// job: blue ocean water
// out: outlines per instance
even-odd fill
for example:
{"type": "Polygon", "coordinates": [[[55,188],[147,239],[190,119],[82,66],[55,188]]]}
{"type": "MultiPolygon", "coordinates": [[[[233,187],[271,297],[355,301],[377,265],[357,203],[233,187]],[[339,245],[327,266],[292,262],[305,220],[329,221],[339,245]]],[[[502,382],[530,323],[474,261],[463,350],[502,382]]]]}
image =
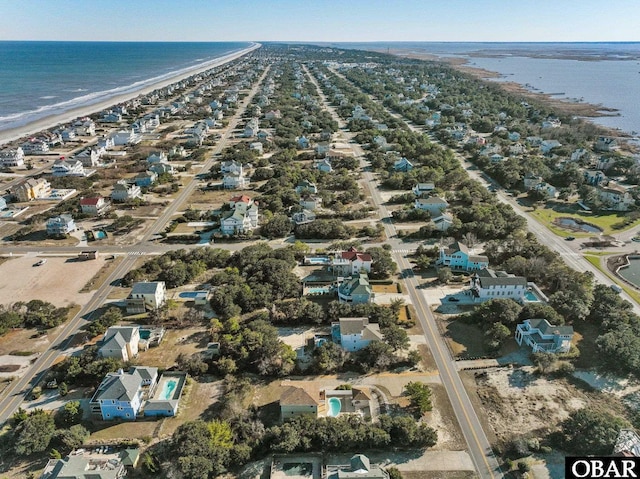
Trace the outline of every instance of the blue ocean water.
{"type": "Polygon", "coordinates": [[[412,42],[334,44],[343,48],[355,48],[381,51],[404,50],[408,52],[427,53],[442,57],[464,58],[470,66],[496,72],[502,75],[494,81],[512,81],[526,86],[533,91],[555,95],[559,98],[573,101],[577,100],[618,110],[619,115],[590,118],[592,122],[611,128],[617,128],[628,133],[640,132],[640,42],[572,43],[482,43],[412,42]]]}
{"type": "Polygon", "coordinates": [[[186,71],[225,55],[248,47],[250,43],[238,42],[218,43],[110,42],[48,42],[0,41],[0,130],[18,127],[47,116],[62,113],[76,107],[92,104],[123,93],[133,92],[153,83],[186,71]]]}

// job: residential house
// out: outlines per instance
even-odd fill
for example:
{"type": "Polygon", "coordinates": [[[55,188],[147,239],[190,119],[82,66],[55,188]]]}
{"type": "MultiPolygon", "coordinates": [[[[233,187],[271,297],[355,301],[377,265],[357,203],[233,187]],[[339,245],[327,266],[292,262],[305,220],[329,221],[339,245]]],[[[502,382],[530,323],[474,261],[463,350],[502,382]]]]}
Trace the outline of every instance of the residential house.
{"type": "Polygon", "coordinates": [[[146,171],[137,174],[134,180],[135,184],[140,187],[149,187],[157,180],[158,176],[154,171],[146,171]]]}
{"type": "Polygon", "coordinates": [[[16,197],[18,202],[25,202],[37,199],[43,199],[49,197],[51,193],[51,187],[48,181],[42,178],[29,178],[19,183],[11,189],[11,193],[16,197]]]}
{"type": "Polygon", "coordinates": [[[98,456],[85,456],[79,449],[77,452],[73,452],[63,459],[50,459],[39,479],[121,479],[127,476],[126,464],[121,455],[107,458],[98,456]]]}
{"type": "Polygon", "coordinates": [[[83,167],[89,167],[87,168],[95,167],[101,165],[101,157],[104,151],[104,148],[95,149],[91,148],[88,148],[73,156],[73,160],[77,160],[81,162],[83,167]]]}
{"type": "Polygon", "coordinates": [[[608,152],[617,150],[619,147],[617,140],[615,138],[609,137],[599,136],[594,145],[594,150],[601,152],[608,152]]]}
{"type": "Polygon", "coordinates": [[[100,138],[98,141],[98,147],[104,149],[105,151],[109,151],[115,147],[115,142],[114,138],[105,136],[105,137],[100,138]]]}
{"type": "Polygon", "coordinates": [[[111,199],[116,202],[123,202],[131,200],[137,198],[141,197],[141,191],[140,187],[134,184],[130,185],[124,180],[119,180],[114,186],[111,196],[111,199]]]}
{"type": "Polygon", "coordinates": [[[126,372],[121,369],[116,372],[107,374],[90,400],[89,404],[92,415],[106,421],[116,419],[135,420],[141,409],[143,397],[151,395],[157,380],[157,368],[151,367],[135,367],[126,372]]]}
{"type": "Polygon", "coordinates": [[[168,174],[172,175],[175,174],[175,169],[172,164],[166,163],[154,163],[149,166],[148,171],[152,172],[159,176],[163,174],[168,174]]]}
{"type": "Polygon", "coordinates": [[[77,176],[87,176],[87,173],[84,169],[83,163],[79,160],[75,159],[69,160],[58,160],[53,164],[52,169],[52,174],[54,177],[77,176]]]}
{"type": "Polygon", "coordinates": [[[76,225],[72,216],[67,214],[62,214],[62,215],[55,217],[49,219],[46,224],[46,231],[49,236],[63,236],[67,234],[76,230],[76,225]]]}
{"type": "Polygon", "coordinates": [[[265,119],[270,120],[276,119],[280,119],[282,116],[280,111],[279,109],[277,110],[272,110],[265,113],[265,119]]]}
{"type": "Polygon", "coordinates": [[[601,186],[597,188],[597,192],[600,199],[605,205],[607,207],[616,211],[628,211],[631,206],[635,204],[635,201],[632,195],[623,187],[610,182],[606,188],[601,186]]]}
{"type": "MultiPolygon", "coordinates": [[[[45,141],[41,139],[37,138],[32,138],[27,141],[21,144],[20,148],[22,149],[25,155],[40,155],[49,152],[49,144],[45,141]]],[[[0,156],[2,153],[0,151],[0,156]]]]}
{"type": "Polygon", "coordinates": [[[88,197],[80,199],[80,206],[82,214],[87,214],[95,216],[100,216],[107,212],[110,206],[106,199],[100,196],[96,197],[88,197]]]}
{"type": "Polygon", "coordinates": [[[75,132],[77,136],[96,136],[96,130],[95,132],[96,125],[94,121],[88,118],[83,118],[74,123],[75,132]]]}
{"type": "Polygon", "coordinates": [[[220,232],[227,235],[242,234],[248,233],[258,227],[258,206],[255,202],[246,203],[241,201],[236,203],[235,201],[234,210],[228,213],[221,219],[220,226],[220,232]]]}
{"type": "Polygon", "coordinates": [[[236,173],[243,174],[243,167],[241,163],[235,161],[234,159],[230,161],[226,161],[221,163],[220,172],[224,174],[229,173],[236,173]]]}
{"type": "Polygon", "coordinates": [[[490,154],[489,158],[492,163],[499,163],[503,161],[504,161],[504,156],[500,155],[502,154],[495,153],[491,155],[490,154]]]}
{"type": "Polygon", "coordinates": [[[317,194],[318,190],[316,184],[307,180],[300,180],[295,188],[296,193],[301,195],[308,194],[317,194]]]}
{"type": "Polygon", "coordinates": [[[329,143],[318,143],[315,147],[314,149],[316,158],[322,158],[326,157],[326,156],[330,150],[330,146],[329,143]]]}
{"type": "Polygon", "coordinates": [[[584,172],[584,176],[586,183],[593,186],[597,186],[605,181],[608,177],[602,171],[598,170],[585,169],[584,172]]]}
{"type": "Polygon", "coordinates": [[[440,197],[430,197],[426,198],[417,198],[414,202],[414,208],[429,211],[432,217],[438,216],[443,212],[444,212],[449,205],[447,201],[440,197]]]}
{"type": "Polygon", "coordinates": [[[442,232],[446,232],[453,224],[453,218],[450,214],[444,213],[437,217],[432,219],[432,223],[435,229],[442,232]]]}
{"type": "Polygon", "coordinates": [[[6,208],[7,206],[7,202],[5,198],[1,196],[0,197],[0,210],[2,210],[6,208]]]}
{"type": "Polygon", "coordinates": [[[335,276],[349,276],[363,272],[370,273],[373,262],[372,256],[368,253],[359,252],[354,246],[345,251],[336,254],[331,263],[331,267],[335,276]]]}
{"type": "Polygon", "coordinates": [[[533,353],[543,352],[548,353],[565,353],[569,351],[574,332],[572,326],[556,326],[552,325],[545,319],[527,319],[522,323],[517,325],[515,336],[518,345],[522,345],[523,342],[532,348],[533,353]]]}
{"type": "Polygon", "coordinates": [[[245,208],[248,208],[252,203],[253,205],[253,201],[249,196],[245,195],[237,195],[232,197],[231,197],[228,203],[230,207],[230,208],[235,209],[237,204],[244,204],[245,208]]]}
{"type": "Polygon", "coordinates": [[[113,326],[108,328],[101,343],[98,353],[102,358],[114,358],[126,362],[133,360],[138,354],[140,338],[139,326],[113,326]]]}
{"type": "Polygon", "coordinates": [[[380,466],[371,464],[367,456],[360,454],[352,456],[348,465],[326,465],[326,479],[389,479],[389,473],[380,466]]]}
{"type": "Polygon", "coordinates": [[[446,246],[440,246],[439,251],[439,256],[436,262],[437,266],[447,267],[457,271],[477,271],[488,267],[489,261],[487,257],[483,255],[476,255],[472,254],[470,249],[462,242],[454,242],[446,246]]]}
{"type": "Polygon", "coordinates": [[[309,148],[310,144],[308,139],[304,136],[300,137],[296,139],[297,148],[300,149],[305,149],[309,148]]]}
{"type": "Polygon", "coordinates": [[[512,299],[518,301],[522,301],[528,290],[528,284],[526,278],[517,276],[501,271],[495,271],[484,267],[472,276],[470,283],[471,293],[475,299],[480,301],[492,299],[512,299]]]}
{"type": "Polygon", "coordinates": [[[415,185],[412,189],[413,192],[416,196],[421,197],[427,195],[432,192],[435,188],[435,184],[432,182],[429,182],[425,183],[419,183],[415,185]]]}
{"type": "Polygon", "coordinates": [[[283,421],[304,415],[310,415],[317,418],[318,414],[318,401],[312,397],[309,393],[302,388],[293,386],[288,386],[282,393],[280,399],[280,407],[281,417],[283,421]]]}
{"type": "Polygon", "coordinates": [[[561,121],[557,118],[548,118],[548,119],[542,122],[541,127],[543,129],[548,129],[559,128],[561,125],[561,121]]]}
{"type": "Polygon", "coordinates": [[[411,162],[406,158],[402,156],[399,160],[395,161],[393,167],[394,171],[399,172],[406,172],[411,171],[414,167],[413,163],[411,162]]]}
{"type": "Polygon", "coordinates": [[[61,131],[61,135],[63,142],[67,142],[74,141],[76,137],[76,133],[74,129],[68,128],[66,128],[61,131]]]}
{"type": "Polygon", "coordinates": [[[111,133],[110,137],[113,141],[114,146],[133,145],[139,143],[141,139],[140,135],[136,134],[133,129],[124,129],[111,133]]]}
{"type": "Polygon", "coordinates": [[[0,167],[19,167],[24,165],[24,158],[25,154],[23,148],[19,147],[15,149],[6,149],[0,151],[0,167]]]}
{"type": "Polygon", "coordinates": [[[302,210],[304,211],[293,213],[292,216],[292,221],[297,225],[310,223],[316,220],[316,214],[312,211],[306,210],[302,210]]]}
{"type": "Polygon", "coordinates": [[[579,149],[574,150],[571,155],[570,160],[573,162],[583,161],[588,162],[591,158],[591,152],[583,148],[579,148],[579,149]]]}
{"type": "Polygon", "coordinates": [[[134,283],[132,290],[126,300],[126,311],[131,314],[144,313],[149,309],[154,310],[164,306],[166,299],[166,289],[164,280],[155,282],[138,282],[134,283]]]}
{"type": "Polygon", "coordinates": [[[243,189],[247,187],[249,183],[249,179],[241,173],[233,172],[224,175],[223,182],[223,189],[243,189]]]}
{"type": "Polygon", "coordinates": [[[556,198],[560,195],[556,188],[552,185],[546,182],[540,182],[533,188],[534,190],[542,193],[548,198],[556,198]]]}
{"type": "Polygon", "coordinates": [[[356,304],[365,303],[369,303],[373,301],[374,295],[366,273],[357,273],[350,278],[342,282],[338,287],[338,299],[343,302],[348,302],[356,304]]]}
{"type": "Polygon", "coordinates": [[[535,188],[539,183],[543,182],[543,178],[541,176],[533,174],[534,173],[526,173],[523,180],[524,186],[526,190],[531,190],[535,188]]]}
{"type": "Polygon", "coordinates": [[[303,207],[303,209],[314,211],[322,206],[322,198],[314,195],[306,194],[299,200],[299,205],[303,207]]]}
{"type": "Polygon", "coordinates": [[[556,140],[543,140],[540,144],[540,149],[541,153],[545,154],[551,152],[552,149],[562,146],[560,142],[556,140]]]}
{"type": "Polygon", "coordinates": [[[373,341],[379,341],[383,338],[378,324],[370,324],[368,317],[361,317],[359,318],[339,318],[339,321],[332,324],[332,330],[337,330],[337,337],[342,348],[348,352],[358,351],[365,347],[373,341]]]}
{"type": "Polygon", "coordinates": [[[163,151],[158,151],[156,152],[152,152],[152,153],[148,155],[146,160],[148,164],[150,164],[168,162],[168,158],[167,154],[163,151]]]}
{"type": "Polygon", "coordinates": [[[179,145],[180,146],[175,146],[170,149],[168,153],[168,157],[171,158],[184,158],[188,156],[188,152],[186,150],[183,146],[179,145]]]}
{"type": "Polygon", "coordinates": [[[263,153],[263,144],[260,142],[253,142],[249,144],[249,148],[250,150],[255,151],[260,155],[264,154],[263,153]]]}
{"type": "Polygon", "coordinates": [[[103,115],[100,120],[101,122],[106,123],[117,123],[122,121],[122,115],[119,113],[111,111],[106,111],[103,115]]]}
{"type": "Polygon", "coordinates": [[[243,131],[243,137],[248,138],[250,138],[255,137],[259,129],[259,122],[257,118],[251,118],[253,119],[249,120],[245,127],[243,131]]]}
{"type": "Polygon", "coordinates": [[[270,140],[271,136],[272,136],[268,131],[264,130],[259,130],[256,135],[257,139],[264,142],[270,140]]]}
{"type": "Polygon", "coordinates": [[[317,161],[314,163],[314,167],[320,171],[328,173],[331,173],[333,170],[330,160],[326,159],[322,159],[324,160],[317,161]]]}
{"type": "Polygon", "coordinates": [[[521,137],[520,133],[516,132],[509,132],[508,135],[508,139],[511,141],[519,141],[521,137]]]}

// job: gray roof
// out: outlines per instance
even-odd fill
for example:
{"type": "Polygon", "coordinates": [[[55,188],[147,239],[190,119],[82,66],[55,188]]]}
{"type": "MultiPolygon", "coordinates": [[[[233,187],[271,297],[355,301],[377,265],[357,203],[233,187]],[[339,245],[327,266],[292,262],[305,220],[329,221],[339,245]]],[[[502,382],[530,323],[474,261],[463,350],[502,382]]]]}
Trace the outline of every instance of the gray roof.
{"type": "Polygon", "coordinates": [[[478,279],[482,288],[499,285],[514,285],[527,286],[527,282],[526,278],[508,274],[503,271],[495,271],[484,267],[482,270],[478,271],[475,275],[478,279]]]}
{"type": "Polygon", "coordinates": [[[139,326],[113,326],[108,328],[105,334],[104,339],[105,342],[111,338],[112,336],[116,336],[118,333],[126,342],[130,342],[135,332],[139,330],[139,326]]]}
{"type": "Polygon", "coordinates": [[[134,283],[131,294],[155,294],[161,282],[138,282],[134,283]]]}
{"type": "Polygon", "coordinates": [[[281,406],[310,406],[312,405],[317,406],[317,401],[308,393],[302,388],[293,386],[290,386],[281,394],[280,403],[281,406]]]}
{"type": "Polygon", "coordinates": [[[160,410],[164,411],[169,410],[175,410],[178,402],[178,400],[155,400],[153,399],[146,402],[144,407],[145,411],[148,410],[160,410]]]}
{"type": "Polygon", "coordinates": [[[50,475],[46,476],[49,479],[117,479],[122,477],[122,471],[123,465],[119,463],[115,465],[104,459],[98,460],[78,455],[76,456],[69,456],[64,459],[59,459],[50,475]]]}
{"type": "Polygon", "coordinates": [[[447,255],[451,255],[460,252],[464,253],[468,255],[469,253],[469,249],[464,243],[460,242],[454,242],[450,244],[444,249],[444,251],[447,255]]]}
{"type": "Polygon", "coordinates": [[[157,375],[157,368],[137,367],[126,373],[121,372],[109,373],[100,385],[93,399],[94,401],[107,400],[131,401],[138,393],[145,379],[151,379],[154,374],[157,375]]]}
{"type": "Polygon", "coordinates": [[[104,349],[107,350],[123,350],[126,346],[127,341],[124,338],[120,332],[115,332],[108,337],[109,332],[108,330],[103,340],[100,350],[104,349]]]}
{"type": "Polygon", "coordinates": [[[556,326],[552,325],[545,319],[539,319],[529,319],[529,323],[531,327],[535,329],[539,329],[542,334],[547,335],[553,334],[554,335],[573,335],[574,330],[572,326],[556,326]]]}
{"type": "Polygon", "coordinates": [[[358,334],[362,333],[363,329],[370,323],[367,317],[361,317],[359,318],[339,318],[340,332],[343,335],[349,335],[358,334]]]}

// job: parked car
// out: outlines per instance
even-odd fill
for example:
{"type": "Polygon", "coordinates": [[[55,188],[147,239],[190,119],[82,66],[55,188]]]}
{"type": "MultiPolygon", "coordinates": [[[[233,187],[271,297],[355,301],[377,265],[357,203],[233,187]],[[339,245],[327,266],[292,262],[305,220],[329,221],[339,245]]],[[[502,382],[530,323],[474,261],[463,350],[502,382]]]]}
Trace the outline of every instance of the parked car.
{"type": "Polygon", "coordinates": [[[573,236],[569,236],[564,239],[567,241],[571,241],[575,240],[575,237],[573,236]]]}
{"type": "Polygon", "coordinates": [[[33,265],[35,266],[40,266],[44,265],[47,261],[46,259],[42,259],[40,260],[33,265]]]}
{"type": "Polygon", "coordinates": [[[453,302],[457,302],[461,301],[457,298],[452,296],[448,298],[448,301],[453,302]]]}

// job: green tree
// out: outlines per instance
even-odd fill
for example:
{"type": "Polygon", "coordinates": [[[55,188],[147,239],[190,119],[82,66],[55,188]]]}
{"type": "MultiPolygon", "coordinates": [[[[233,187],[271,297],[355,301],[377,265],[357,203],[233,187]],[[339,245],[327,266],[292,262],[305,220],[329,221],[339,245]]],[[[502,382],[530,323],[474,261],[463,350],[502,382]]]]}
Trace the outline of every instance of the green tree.
{"type": "Polygon", "coordinates": [[[453,278],[453,274],[450,268],[448,267],[442,267],[437,269],[438,280],[442,283],[446,284],[447,283],[453,278]]]}
{"type": "Polygon", "coordinates": [[[55,425],[53,417],[43,410],[36,409],[23,421],[16,427],[14,435],[14,444],[15,450],[18,455],[29,455],[38,452],[45,451],[49,445],[55,432],[55,425]]]}
{"type": "Polygon", "coordinates": [[[393,259],[389,251],[379,247],[374,247],[366,250],[366,253],[370,254],[372,258],[371,272],[370,275],[372,279],[384,279],[395,273],[397,270],[397,265],[393,259]]]}
{"type": "Polygon", "coordinates": [[[575,455],[607,455],[611,453],[617,437],[622,428],[630,427],[628,423],[623,419],[608,412],[584,408],[573,412],[561,425],[562,441],[565,450],[575,455]]]}
{"type": "Polygon", "coordinates": [[[431,395],[431,390],[428,385],[421,382],[416,381],[414,382],[410,382],[405,386],[404,391],[409,398],[412,407],[418,414],[418,416],[422,416],[424,413],[432,410],[431,395]]]}
{"type": "Polygon", "coordinates": [[[384,340],[394,351],[404,350],[408,348],[410,344],[409,338],[407,332],[401,327],[393,324],[381,330],[384,340]]]}
{"type": "Polygon", "coordinates": [[[62,409],[61,409],[56,413],[55,418],[56,425],[61,428],[68,428],[72,426],[81,422],[83,414],[83,409],[82,409],[79,401],[67,401],[62,409]]]}
{"type": "Polygon", "coordinates": [[[279,215],[275,215],[266,223],[261,227],[261,231],[262,235],[267,237],[271,239],[276,238],[280,238],[289,235],[292,230],[292,224],[289,218],[286,215],[280,214],[279,215]]]}
{"type": "Polygon", "coordinates": [[[65,451],[69,452],[82,446],[89,437],[90,435],[89,431],[83,426],[79,424],[76,424],[67,429],[58,430],[56,434],[56,439],[65,447],[65,451]]]}

